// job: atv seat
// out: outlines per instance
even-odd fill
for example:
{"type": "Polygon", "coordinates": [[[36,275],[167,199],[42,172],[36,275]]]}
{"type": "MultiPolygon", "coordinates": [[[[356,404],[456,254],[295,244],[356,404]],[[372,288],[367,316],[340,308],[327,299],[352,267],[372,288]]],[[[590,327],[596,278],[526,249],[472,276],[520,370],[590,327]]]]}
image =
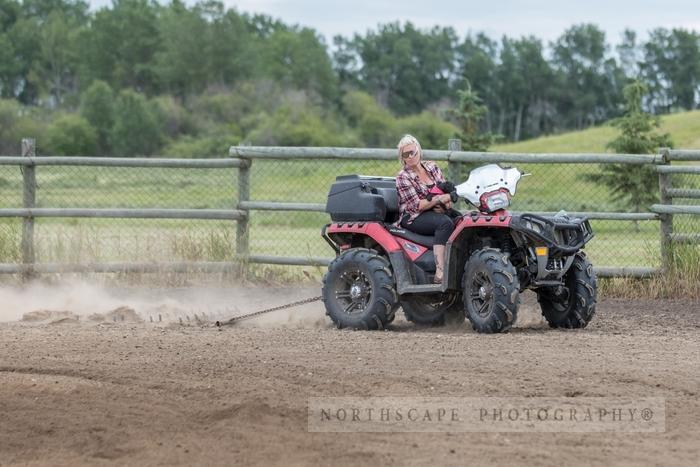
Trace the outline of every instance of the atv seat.
{"type": "Polygon", "coordinates": [[[429,236],[421,235],[400,227],[395,227],[394,225],[386,224],[387,230],[393,235],[406,239],[423,246],[430,248],[434,247],[435,237],[433,236],[429,236]]]}

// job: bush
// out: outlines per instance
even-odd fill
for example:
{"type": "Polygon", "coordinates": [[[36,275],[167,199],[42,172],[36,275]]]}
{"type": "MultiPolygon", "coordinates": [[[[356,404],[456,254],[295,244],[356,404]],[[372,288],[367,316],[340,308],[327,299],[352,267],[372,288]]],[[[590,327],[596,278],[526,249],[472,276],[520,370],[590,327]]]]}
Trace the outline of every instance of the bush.
{"type": "Polygon", "coordinates": [[[97,148],[98,135],[96,131],[85,118],[78,115],[63,115],[54,120],[48,128],[47,137],[47,144],[49,152],[53,155],[64,156],[94,156],[97,148]]]}
{"type": "Polygon", "coordinates": [[[32,109],[23,107],[14,100],[4,100],[0,99],[0,156],[20,156],[21,152],[21,139],[26,137],[31,138],[35,138],[39,145],[39,149],[41,149],[41,143],[46,141],[45,135],[47,126],[44,122],[46,117],[32,109]]]}
{"type": "Polygon", "coordinates": [[[171,96],[161,96],[150,100],[160,129],[159,132],[167,138],[174,139],[182,135],[196,133],[195,126],[193,119],[184,107],[171,96]]]}
{"type": "Polygon", "coordinates": [[[197,137],[189,136],[182,137],[168,145],[163,151],[164,155],[170,157],[195,158],[203,158],[228,157],[228,151],[230,147],[238,144],[241,139],[233,132],[229,135],[222,134],[197,137]]]}
{"type": "Polygon", "coordinates": [[[373,97],[366,93],[359,91],[351,91],[346,94],[342,101],[345,115],[351,125],[355,130],[362,144],[367,147],[383,147],[396,145],[401,135],[408,131],[401,132],[393,115],[386,109],[380,106],[373,97]]]}
{"type": "Polygon", "coordinates": [[[156,113],[144,96],[130,90],[125,90],[120,93],[115,106],[115,121],[110,136],[110,140],[114,153],[118,156],[127,157],[153,155],[160,148],[162,139],[156,113]]]}
{"type": "Polygon", "coordinates": [[[272,114],[284,102],[283,93],[279,85],[269,80],[260,80],[258,81],[247,81],[239,83],[232,90],[224,89],[212,90],[191,100],[188,107],[196,120],[196,128],[200,131],[211,131],[213,127],[218,125],[236,123],[245,133],[255,128],[256,119],[250,117],[263,113],[272,114]]]}
{"type": "Polygon", "coordinates": [[[274,114],[264,117],[257,128],[246,136],[246,142],[258,145],[287,146],[353,146],[358,144],[357,138],[340,124],[332,115],[322,115],[318,110],[311,106],[300,106],[287,104],[278,108],[274,114]]]}
{"type": "Polygon", "coordinates": [[[420,141],[423,148],[430,149],[447,149],[448,139],[453,138],[458,130],[454,125],[441,119],[430,112],[422,112],[422,113],[402,118],[398,120],[397,125],[403,133],[409,133],[413,135],[420,141]]]}

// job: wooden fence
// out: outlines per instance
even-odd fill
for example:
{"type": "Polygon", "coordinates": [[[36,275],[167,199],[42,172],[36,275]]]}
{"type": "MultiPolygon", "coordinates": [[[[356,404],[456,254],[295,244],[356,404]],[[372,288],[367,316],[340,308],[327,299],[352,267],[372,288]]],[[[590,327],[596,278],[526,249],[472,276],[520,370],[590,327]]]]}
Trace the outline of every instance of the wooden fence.
{"type": "MultiPolygon", "coordinates": [[[[21,247],[22,264],[0,263],[0,273],[20,273],[28,277],[36,273],[75,272],[132,272],[191,271],[218,272],[239,270],[248,263],[284,265],[327,265],[330,258],[250,255],[250,244],[249,211],[299,211],[324,212],[325,205],[320,203],[277,202],[255,201],[250,199],[250,170],[256,159],[291,160],[307,159],[368,160],[397,160],[394,149],[278,147],[231,146],[227,159],[104,158],[100,157],[36,157],[34,139],[23,139],[21,157],[0,157],[0,165],[20,165],[23,170],[23,208],[0,209],[0,217],[14,217],[23,219],[21,247]],[[227,220],[237,221],[236,256],[233,261],[213,262],[119,263],[70,264],[36,263],[34,251],[34,219],[39,217],[86,218],[196,219],[227,220]],[[39,208],[35,207],[36,189],[36,171],[39,166],[77,166],[210,169],[238,169],[238,200],[231,200],[236,209],[137,209],[39,208]]],[[[673,215],[678,214],[700,215],[700,206],[672,205],[673,198],[700,199],[700,190],[671,186],[671,173],[700,174],[700,165],[669,165],[674,161],[700,161],[700,151],[692,151],[663,149],[655,155],[607,154],[533,154],[486,152],[462,152],[458,140],[449,140],[449,150],[424,150],[427,159],[448,162],[448,176],[454,179],[462,163],[487,162],[558,164],[652,164],[659,175],[660,203],[652,205],[649,212],[572,212],[571,215],[608,220],[656,220],[660,222],[660,237],[662,268],[616,267],[604,267],[595,269],[600,276],[623,276],[646,277],[662,272],[669,262],[669,247],[673,242],[700,243],[700,234],[677,234],[673,232],[673,215]]]]}

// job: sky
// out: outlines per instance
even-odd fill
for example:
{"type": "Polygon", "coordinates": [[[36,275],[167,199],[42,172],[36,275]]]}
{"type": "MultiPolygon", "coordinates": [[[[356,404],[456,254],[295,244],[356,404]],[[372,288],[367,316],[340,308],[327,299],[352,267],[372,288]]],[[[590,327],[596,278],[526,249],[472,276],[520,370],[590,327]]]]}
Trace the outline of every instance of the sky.
{"type": "MultiPolygon", "coordinates": [[[[364,34],[369,30],[376,30],[377,25],[397,21],[409,21],[421,28],[436,26],[452,26],[462,39],[469,33],[483,32],[495,40],[505,35],[512,38],[533,35],[547,42],[554,40],[571,25],[587,22],[596,24],[605,31],[608,43],[617,44],[625,28],[633,29],[642,40],[650,30],[658,27],[691,29],[700,32],[700,0],[444,0],[356,0],[348,1],[316,0],[222,0],[227,7],[250,13],[263,13],[281,20],[285,23],[311,27],[326,37],[327,43],[332,44],[332,37],[339,34],[350,38],[355,33],[364,34]]],[[[111,4],[111,0],[88,0],[94,9],[111,4]]],[[[197,0],[186,0],[186,4],[193,4],[197,0]]]]}

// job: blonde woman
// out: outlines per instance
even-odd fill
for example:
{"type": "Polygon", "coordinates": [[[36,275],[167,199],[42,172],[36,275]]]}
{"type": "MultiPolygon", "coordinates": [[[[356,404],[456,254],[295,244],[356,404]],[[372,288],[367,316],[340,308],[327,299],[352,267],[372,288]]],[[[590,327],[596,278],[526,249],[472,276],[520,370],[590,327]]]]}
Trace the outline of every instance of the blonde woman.
{"type": "Polygon", "coordinates": [[[436,265],[435,282],[441,284],[444,272],[445,245],[455,226],[452,218],[444,213],[453,206],[449,194],[442,194],[432,195],[431,190],[436,184],[445,182],[445,178],[440,168],[432,161],[423,160],[422,148],[418,140],[411,135],[406,134],[399,142],[398,147],[399,159],[403,167],[396,176],[396,184],[399,201],[399,226],[418,234],[436,237],[433,249],[436,265]]]}

